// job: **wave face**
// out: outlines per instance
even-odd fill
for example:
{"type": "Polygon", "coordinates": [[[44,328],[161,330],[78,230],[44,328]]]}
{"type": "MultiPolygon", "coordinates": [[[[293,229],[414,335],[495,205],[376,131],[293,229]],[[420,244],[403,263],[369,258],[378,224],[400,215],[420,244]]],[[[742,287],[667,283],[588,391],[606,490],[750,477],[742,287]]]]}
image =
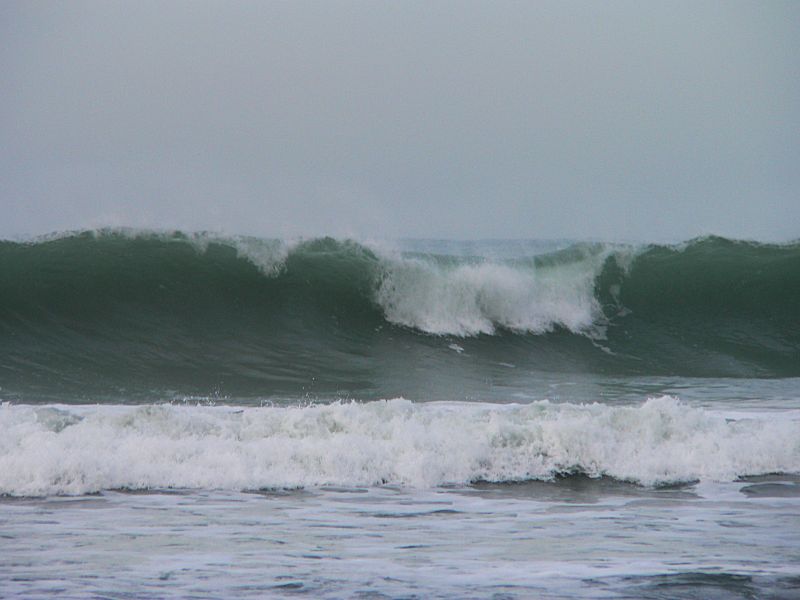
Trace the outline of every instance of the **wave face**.
{"type": "Polygon", "coordinates": [[[0,405],[0,495],[81,494],[105,489],[202,488],[251,489],[390,484],[423,487],[480,481],[501,482],[548,479],[569,474],[603,476],[650,485],[699,480],[733,480],[742,475],[800,471],[800,420],[743,419],[732,421],[724,416],[689,407],[667,396],[634,407],[533,403],[525,405],[499,405],[475,403],[414,403],[404,400],[306,406],[247,408],[184,407],[171,405],[65,407],[0,405]]]}
{"type": "Polygon", "coordinates": [[[537,370],[587,373],[745,377],[800,377],[800,244],[767,245],[707,237],[677,246],[563,245],[549,252],[489,243],[475,252],[450,252],[448,244],[431,242],[401,253],[326,237],[296,243],[198,234],[110,231],[65,234],[29,242],[0,241],[0,393],[5,399],[151,394],[152,390],[263,397],[319,393],[358,397],[404,395],[413,379],[445,377],[455,369],[485,379],[500,365],[537,370]]]}

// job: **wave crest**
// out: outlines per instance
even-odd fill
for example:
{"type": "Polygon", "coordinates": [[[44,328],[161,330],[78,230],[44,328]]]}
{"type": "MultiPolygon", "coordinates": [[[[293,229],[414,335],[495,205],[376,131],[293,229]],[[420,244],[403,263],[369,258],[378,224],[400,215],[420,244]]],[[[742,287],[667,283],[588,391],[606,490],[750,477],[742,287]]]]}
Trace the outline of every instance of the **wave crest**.
{"type": "Polygon", "coordinates": [[[464,264],[446,267],[416,259],[396,260],[386,268],[386,274],[376,294],[376,298],[388,321],[437,335],[472,336],[479,334],[493,334],[500,327],[519,333],[543,334],[561,326],[575,333],[586,332],[602,314],[594,293],[594,281],[598,268],[598,263],[574,265],[569,269],[520,268],[496,263],[464,264]]]}
{"type": "MultiPolygon", "coordinates": [[[[154,390],[256,397],[302,394],[312,386],[325,397],[417,395],[399,372],[414,371],[421,382],[453,367],[451,345],[432,336],[461,337],[462,359],[487,380],[497,377],[491,365],[508,364],[530,369],[616,374],[763,377],[800,375],[800,244],[774,246],[705,237],[677,247],[574,244],[555,252],[526,254],[517,247],[498,258],[491,251],[509,249],[499,242],[481,253],[388,252],[374,246],[327,238],[291,242],[202,234],[121,231],[79,232],[27,242],[0,242],[0,362],[5,366],[3,386],[6,399],[61,399],[76,394],[136,394],[149,400],[154,390]]],[[[426,250],[447,250],[449,245],[430,242],[426,250]]]]}

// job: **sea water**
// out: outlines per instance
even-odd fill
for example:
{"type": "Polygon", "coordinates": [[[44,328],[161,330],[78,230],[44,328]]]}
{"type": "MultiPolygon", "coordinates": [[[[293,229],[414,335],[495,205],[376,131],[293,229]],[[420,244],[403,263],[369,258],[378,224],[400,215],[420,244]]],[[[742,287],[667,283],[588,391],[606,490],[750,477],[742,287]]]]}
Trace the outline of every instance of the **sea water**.
{"type": "Polygon", "coordinates": [[[676,246],[591,244],[566,242],[464,242],[412,241],[379,245],[327,239],[288,242],[166,232],[101,231],[72,233],[0,245],[0,597],[147,598],[157,597],[796,598],[800,592],[800,254],[797,244],[772,245],[708,237],[676,246]]]}

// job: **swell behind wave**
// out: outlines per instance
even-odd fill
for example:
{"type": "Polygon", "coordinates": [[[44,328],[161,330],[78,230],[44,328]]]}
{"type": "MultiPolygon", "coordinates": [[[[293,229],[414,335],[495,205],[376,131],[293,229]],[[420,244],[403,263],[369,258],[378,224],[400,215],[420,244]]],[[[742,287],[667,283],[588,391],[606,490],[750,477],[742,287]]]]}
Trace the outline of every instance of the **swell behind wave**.
{"type": "Polygon", "coordinates": [[[800,376],[800,245],[767,245],[709,237],[677,246],[635,247],[579,243],[547,254],[498,259],[447,254],[386,252],[350,241],[324,238],[293,243],[251,238],[226,238],[205,234],[103,231],[63,235],[29,242],[0,242],[0,350],[3,387],[7,390],[89,389],[90,385],[121,393],[145,381],[157,388],[206,393],[213,389],[241,395],[297,394],[314,385],[318,391],[386,395],[405,391],[392,386],[412,372],[434,374],[449,366],[455,345],[477,365],[504,363],[556,371],[714,376],[800,376]]]}

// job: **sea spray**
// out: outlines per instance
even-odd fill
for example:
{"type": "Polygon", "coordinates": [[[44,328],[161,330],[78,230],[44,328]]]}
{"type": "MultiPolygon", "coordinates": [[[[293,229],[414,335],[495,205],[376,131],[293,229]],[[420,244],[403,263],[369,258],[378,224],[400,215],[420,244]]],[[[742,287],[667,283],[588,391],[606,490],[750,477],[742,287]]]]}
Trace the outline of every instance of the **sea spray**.
{"type": "Polygon", "coordinates": [[[499,327],[518,333],[543,334],[560,326],[574,333],[586,332],[601,319],[602,313],[594,294],[594,280],[603,261],[597,260],[565,265],[560,269],[536,268],[533,264],[527,268],[487,262],[442,266],[432,261],[419,259],[401,259],[388,264],[385,269],[386,273],[376,294],[376,299],[389,322],[437,335],[473,336],[479,334],[494,334],[499,327]]]}

